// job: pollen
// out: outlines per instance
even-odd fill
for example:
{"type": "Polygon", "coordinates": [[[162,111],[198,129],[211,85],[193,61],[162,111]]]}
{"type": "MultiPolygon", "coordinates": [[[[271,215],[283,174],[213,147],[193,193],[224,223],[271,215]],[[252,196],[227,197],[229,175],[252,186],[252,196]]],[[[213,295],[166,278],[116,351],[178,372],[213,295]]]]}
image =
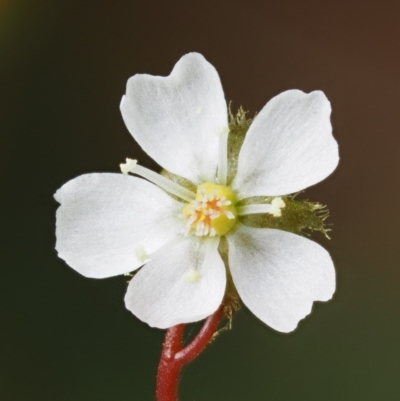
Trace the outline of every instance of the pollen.
{"type": "Polygon", "coordinates": [[[229,187],[210,183],[203,183],[197,189],[196,199],[185,205],[181,216],[187,220],[186,227],[187,234],[193,234],[197,236],[221,236],[226,234],[234,225],[237,219],[237,212],[235,208],[236,198],[235,194],[229,187]]]}

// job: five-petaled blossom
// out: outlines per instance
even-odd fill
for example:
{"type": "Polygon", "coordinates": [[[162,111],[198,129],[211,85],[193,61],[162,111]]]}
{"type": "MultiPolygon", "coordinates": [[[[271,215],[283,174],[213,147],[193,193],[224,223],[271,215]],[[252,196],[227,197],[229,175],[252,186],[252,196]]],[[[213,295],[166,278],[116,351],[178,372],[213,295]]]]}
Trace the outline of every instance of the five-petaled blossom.
{"type": "Polygon", "coordinates": [[[126,307],[142,321],[159,328],[201,320],[216,311],[223,299],[227,283],[227,268],[242,301],[257,317],[276,330],[286,332],[294,330],[300,320],[310,313],[313,301],[325,301],[331,298],[335,289],[335,270],[329,254],[318,244],[299,235],[277,229],[249,227],[240,222],[242,215],[268,212],[277,218],[284,212],[285,202],[281,197],[304,189],[326,178],[336,167],[339,159],[337,144],[332,135],[330,120],[331,105],[322,91],[306,94],[298,90],[288,90],[270,100],[253,121],[240,150],[235,177],[227,183],[228,158],[227,145],[229,132],[227,106],[219,77],[214,67],[199,54],[190,53],[180,59],[168,77],[136,75],[129,79],[126,93],[121,102],[122,115],[129,131],[142,148],[164,169],[193,183],[196,191],[138,165],[136,161],[128,159],[121,167],[123,174],[88,174],[69,181],[56,192],[55,198],[61,205],[57,212],[56,245],[59,255],[75,270],[87,277],[104,278],[139,270],[130,281],[125,299],[126,307]],[[270,204],[248,204],[236,206],[238,201],[257,196],[274,197],[270,204]],[[224,263],[219,252],[219,242],[224,235],[228,246],[228,267],[224,263]],[[132,173],[145,179],[127,174],[132,173]]]}

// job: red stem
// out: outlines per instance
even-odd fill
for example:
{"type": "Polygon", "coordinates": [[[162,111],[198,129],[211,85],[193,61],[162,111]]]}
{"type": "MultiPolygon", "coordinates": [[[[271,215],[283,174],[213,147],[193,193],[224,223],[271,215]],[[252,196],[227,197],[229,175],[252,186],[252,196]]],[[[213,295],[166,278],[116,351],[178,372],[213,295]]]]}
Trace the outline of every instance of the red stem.
{"type": "Polygon", "coordinates": [[[191,361],[199,355],[205,348],[214,334],[223,315],[223,307],[221,306],[215,313],[206,319],[203,326],[195,338],[186,347],[182,348],[182,339],[184,328],[183,324],[175,326],[167,330],[163,345],[160,362],[158,367],[156,393],[157,401],[178,401],[178,383],[182,367],[191,361]]]}
{"type": "Polygon", "coordinates": [[[177,401],[177,383],[178,383],[181,366],[174,361],[175,354],[181,350],[181,343],[185,325],[181,324],[168,329],[166,333],[163,345],[161,357],[158,368],[156,392],[157,401],[177,401]]]}

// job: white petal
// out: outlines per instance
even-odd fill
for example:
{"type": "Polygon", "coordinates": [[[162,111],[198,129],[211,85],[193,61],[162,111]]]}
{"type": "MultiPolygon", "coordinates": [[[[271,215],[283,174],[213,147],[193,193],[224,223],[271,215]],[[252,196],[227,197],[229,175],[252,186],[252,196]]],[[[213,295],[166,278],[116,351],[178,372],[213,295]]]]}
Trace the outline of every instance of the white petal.
{"type": "Polygon", "coordinates": [[[175,237],[182,228],[182,224],[178,216],[183,204],[176,201],[156,186],[142,179],[118,174],[87,174],[70,181],[60,188],[54,196],[61,205],[57,211],[57,220],[56,231],[57,241],[56,248],[60,256],[75,270],[87,277],[103,278],[133,271],[142,265],[146,255],[150,254],[175,237]]]}
{"type": "Polygon", "coordinates": [[[126,93],[121,102],[121,111],[125,122],[130,132],[143,149],[159,164],[168,171],[188,179],[196,183],[211,180],[215,177],[218,160],[218,154],[219,134],[228,128],[227,107],[218,73],[212,65],[206,61],[202,55],[195,53],[191,53],[182,57],[175,66],[171,74],[167,77],[163,77],[140,74],[136,75],[129,79],[126,93]]]}
{"type": "Polygon", "coordinates": [[[224,295],[226,283],[225,267],[217,249],[218,245],[218,239],[208,240],[199,240],[192,237],[187,238],[163,255],[147,263],[135,276],[130,283],[125,299],[126,307],[140,319],[153,327],[166,328],[182,323],[194,322],[203,319],[215,312],[221,303],[224,295]]]}
{"type": "Polygon", "coordinates": [[[321,181],[334,171],[339,161],[337,142],[333,139],[330,118],[331,108],[330,103],[322,91],[317,91],[306,94],[298,90],[288,90],[270,100],[254,120],[247,134],[239,155],[238,166],[238,172],[233,184],[240,198],[261,195],[278,196],[297,192],[321,181]]]}
{"type": "Polygon", "coordinates": [[[271,229],[253,228],[240,225],[237,231],[227,237],[229,245],[229,263],[233,279],[240,296],[246,306],[261,320],[276,330],[283,332],[289,332],[295,329],[299,321],[311,312],[313,301],[326,301],[331,298],[335,290],[335,273],[333,263],[327,251],[316,243],[300,236],[280,230],[271,229]]]}

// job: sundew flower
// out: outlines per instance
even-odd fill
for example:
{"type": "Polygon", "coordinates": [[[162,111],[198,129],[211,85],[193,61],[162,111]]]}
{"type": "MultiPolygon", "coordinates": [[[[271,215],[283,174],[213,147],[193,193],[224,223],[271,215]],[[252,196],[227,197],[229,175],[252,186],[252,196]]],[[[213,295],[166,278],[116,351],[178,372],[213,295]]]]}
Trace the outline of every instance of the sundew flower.
{"type": "Polygon", "coordinates": [[[212,314],[223,301],[227,286],[234,287],[245,305],[260,319],[275,330],[286,332],[294,330],[300,320],[310,313],[313,302],[330,300],[335,290],[335,273],[331,257],[320,245],[299,235],[276,228],[256,227],[245,224],[246,217],[253,215],[256,219],[268,215],[271,221],[278,222],[283,219],[290,199],[287,195],[295,193],[323,180],[336,168],[339,159],[337,144],[332,135],[330,120],[330,103],[321,91],[306,94],[298,90],[288,90],[270,100],[252,122],[234,161],[228,155],[229,124],[226,101],[217,71],[200,54],[190,53],[180,59],[168,77],[162,77],[138,74],[129,79],[126,93],[121,102],[122,115],[129,131],[142,148],[168,173],[160,175],[129,159],[121,167],[123,174],[86,174],[68,182],[57,191],[55,198],[61,205],[57,211],[56,248],[60,256],[74,269],[86,277],[101,278],[114,276],[138,270],[129,284],[125,300],[126,307],[141,320],[154,327],[167,328],[177,324],[198,321],[212,314]],[[221,244],[225,244],[225,256],[221,250],[221,244]]]}

